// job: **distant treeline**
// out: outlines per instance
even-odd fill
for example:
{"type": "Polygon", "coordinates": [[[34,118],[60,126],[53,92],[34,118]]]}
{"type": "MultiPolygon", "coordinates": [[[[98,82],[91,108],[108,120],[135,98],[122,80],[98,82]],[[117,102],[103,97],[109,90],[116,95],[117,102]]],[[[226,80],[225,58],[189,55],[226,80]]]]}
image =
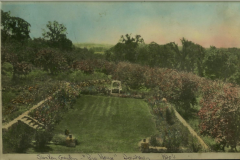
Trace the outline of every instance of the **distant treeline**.
{"type": "Polygon", "coordinates": [[[194,73],[202,77],[207,77],[214,80],[219,79],[233,83],[237,83],[240,84],[240,49],[236,48],[218,48],[211,46],[207,49],[198,44],[195,43],[184,38],[181,39],[181,49],[175,42],[171,42],[163,45],[160,45],[154,42],[149,44],[145,44],[143,39],[139,34],[133,37],[128,34],[121,37],[120,41],[114,46],[106,51],[105,52],[105,56],[107,60],[116,62],[123,61],[127,61],[144,65],[147,65],[151,67],[158,67],[163,68],[176,69],[180,71],[185,71],[194,73]]]}

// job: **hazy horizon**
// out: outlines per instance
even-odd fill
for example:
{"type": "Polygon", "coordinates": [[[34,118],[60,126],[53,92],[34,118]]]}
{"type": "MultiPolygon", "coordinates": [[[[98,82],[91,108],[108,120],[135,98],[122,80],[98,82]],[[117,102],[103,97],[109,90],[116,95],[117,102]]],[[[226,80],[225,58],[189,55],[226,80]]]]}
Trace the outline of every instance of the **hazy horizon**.
{"type": "Polygon", "coordinates": [[[31,38],[37,38],[42,36],[42,29],[46,27],[47,22],[55,20],[65,25],[68,33],[67,37],[75,43],[116,44],[119,40],[121,35],[130,34],[135,35],[140,34],[146,43],[155,42],[159,44],[165,44],[171,42],[175,42],[180,46],[180,40],[182,37],[208,48],[212,45],[218,47],[228,48],[229,47],[240,47],[240,29],[240,21],[236,21],[240,18],[240,2],[2,2],[2,11],[11,11],[11,16],[16,16],[22,18],[31,24],[31,38]]]}

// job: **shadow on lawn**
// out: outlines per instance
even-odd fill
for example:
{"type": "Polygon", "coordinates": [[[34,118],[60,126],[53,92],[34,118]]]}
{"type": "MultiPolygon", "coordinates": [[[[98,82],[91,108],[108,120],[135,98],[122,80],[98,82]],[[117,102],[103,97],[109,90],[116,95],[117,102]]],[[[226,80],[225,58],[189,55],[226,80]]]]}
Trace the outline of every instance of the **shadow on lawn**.
{"type": "Polygon", "coordinates": [[[35,147],[33,148],[35,152],[39,152],[46,153],[50,151],[54,151],[53,150],[52,148],[48,146],[46,146],[39,148],[40,147],[35,147]]]}

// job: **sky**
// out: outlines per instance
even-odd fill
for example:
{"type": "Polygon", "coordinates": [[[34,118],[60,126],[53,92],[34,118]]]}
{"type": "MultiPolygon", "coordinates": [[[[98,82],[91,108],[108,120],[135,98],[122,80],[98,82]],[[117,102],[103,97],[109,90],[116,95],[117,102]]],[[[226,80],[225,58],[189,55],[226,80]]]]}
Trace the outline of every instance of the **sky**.
{"type": "Polygon", "coordinates": [[[184,38],[206,47],[214,46],[219,47],[240,47],[240,2],[2,2],[2,11],[11,11],[11,15],[22,18],[31,24],[31,30],[30,37],[35,38],[42,37],[42,29],[46,29],[46,24],[50,21],[56,20],[60,23],[65,25],[67,29],[67,37],[74,43],[87,43],[116,44],[119,40],[121,35],[129,34],[136,35],[141,35],[146,43],[155,42],[159,44],[165,44],[170,42],[174,42],[181,46],[180,38],[184,38]]]}

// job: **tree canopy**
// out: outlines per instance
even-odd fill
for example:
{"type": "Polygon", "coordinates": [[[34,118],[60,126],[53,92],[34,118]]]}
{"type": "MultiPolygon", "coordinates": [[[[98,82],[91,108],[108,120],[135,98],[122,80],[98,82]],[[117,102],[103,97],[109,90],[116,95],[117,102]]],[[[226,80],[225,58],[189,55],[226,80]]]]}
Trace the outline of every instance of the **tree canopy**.
{"type": "Polygon", "coordinates": [[[2,38],[1,36],[2,42],[4,42],[8,39],[13,39],[22,42],[25,40],[30,38],[30,29],[31,25],[26,21],[23,19],[18,17],[14,17],[10,16],[10,12],[5,12],[1,10],[1,30],[2,38]]]}
{"type": "Polygon", "coordinates": [[[62,24],[61,24],[56,21],[50,22],[52,21],[48,21],[48,22],[47,26],[46,24],[47,30],[43,29],[43,33],[42,34],[44,38],[44,39],[48,40],[51,46],[54,47],[60,48],[66,50],[70,50],[72,47],[72,41],[68,39],[66,35],[68,34],[67,32],[67,28],[62,24]]]}
{"type": "MultiPolygon", "coordinates": [[[[126,61],[135,62],[137,59],[137,55],[136,50],[139,44],[144,42],[143,37],[142,39],[140,35],[137,35],[134,37],[131,36],[131,34],[128,34],[124,35],[126,36],[122,35],[119,41],[111,50],[113,53],[114,58],[115,60],[126,61]]],[[[107,56],[109,56],[109,51],[106,52],[107,56]]]]}

